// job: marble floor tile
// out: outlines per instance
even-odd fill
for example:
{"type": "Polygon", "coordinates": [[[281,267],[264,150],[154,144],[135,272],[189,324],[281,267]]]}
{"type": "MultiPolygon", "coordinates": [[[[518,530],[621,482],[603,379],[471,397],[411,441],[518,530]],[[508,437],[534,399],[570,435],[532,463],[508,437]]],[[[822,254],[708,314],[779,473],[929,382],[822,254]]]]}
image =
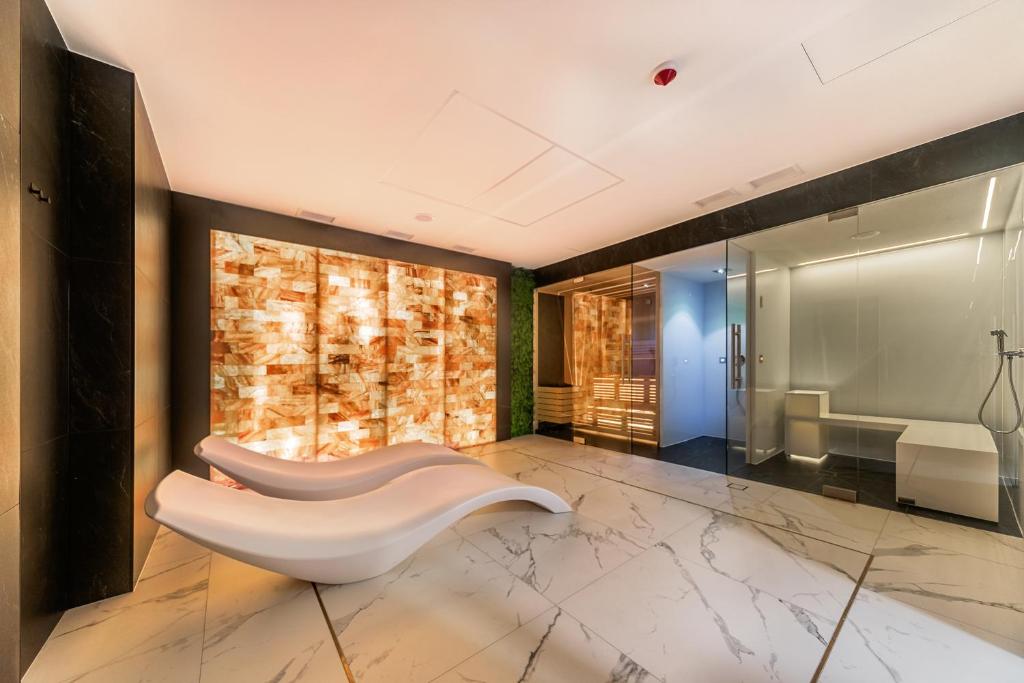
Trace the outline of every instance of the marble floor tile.
{"type": "Polygon", "coordinates": [[[601,477],[557,464],[511,451],[502,451],[481,456],[481,460],[496,470],[524,483],[545,488],[560,496],[572,505],[584,494],[609,482],[601,477]]]}
{"type": "Polygon", "coordinates": [[[890,513],[886,510],[871,506],[844,501],[802,491],[774,487],[775,494],[768,501],[775,507],[786,509],[798,514],[811,516],[816,518],[879,532],[883,528],[890,513]]]}
{"type": "Polygon", "coordinates": [[[616,529],[645,544],[655,543],[705,514],[705,508],[636,487],[618,483],[607,483],[603,487],[590,491],[578,501],[577,511],[581,514],[616,529]]]}
{"type": "MultiPolygon", "coordinates": [[[[590,452],[577,450],[568,453],[574,457],[560,457],[553,460],[567,466],[618,481],[627,479],[640,471],[644,458],[626,454],[622,454],[591,447],[582,447],[590,452]]],[[[535,457],[545,458],[544,453],[535,457]]]]}
{"type": "Polygon", "coordinates": [[[481,531],[468,537],[468,540],[551,601],[557,603],[648,547],[617,530],[575,513],[554,515],[536,510],[513,520],[481,531]]]}
{"type": "Polygon", "coordinates": [[[871,553],[880,531],[858,527],[833,519],[819,517],[781,507],[774,505],[771,499],[763,503],[740,497],[732,497],[713,506],[715,509],[761,523],[834,544],[863,553],[871,553]]]}
{"type": "Polygon", "coordinates": [[[1024,680],[1024,642],[1010,640],[974,627],[938,616],[862,587],[841,629],[819,679],[820,683],[864,683],[868,682],[921,683],[983,681],[987,683],[1014,683],[1024,680]]]}
{"type": "Polygon", "coordinates": [[[339,655],[311,584],[259,569],[214,552],[211,563],[202,668],[202,681],[247,681],[310,682],[347,681],[339,655]]]}
{"type": "Polygon", "coordinates": [[[324,605],[355,677],[361,683],[408,681],[429,681],[506,635],[552,606],[550,602],[470,543],[457,540],[416,554],[390,572],[370,580],[344,585],[319,587],[324,605]]]}
{"type": "Polygon", "coordinates": [[[1024,569],[1024,539],[963,526],[915,515],[911,515],[899,512],[892,512],[888,518],[880,540],[890,546],[897,544],[896,538],[902,539],[907,545],[914,544],[934,549],[942,548],[954,553],[960,553],[1024,569]]]}
{"type": "Polygon", "coordinates": [[[783,599],[834,622],[838,622],[869,557],[865,554],[716,511],[707,511],[704,516],[664,540],[678,555],[710,570],[783,599]]]}
{"type": "Polygon", "coordinates": [[[1014,640],[1024,640],[1024,570],[966,555],[951,555],[948,551],[913,545],[889,547],[876,547],[871,565],[863,584],[875,592],[952,620],[965,623],[1014,640]]]}
{"type": "Polygon", "coordinates": [[[668,682],[734,683],[738,681],[810,681],[836,624],[785,600],[692,563],[678,555],[669,544],[661,542],[570,597],[559,606],[650,673],[668,682]]]}
{"type": "Polygon", "coordinates": [[[624,479],[624,483],[636,486],[686,502],[707,507],[717,507],[727,503],[731,496],[723,491],[721,487],[706,484],[707,477],[699,478],[690,476],[689,473],[677,473],[676,475],[656,474],[645,472],[632,474],[624,479]]]}
{"type": "Polygon", "coordinates": [[[75,608],[66,612],[23,678],[26,683],[54,683],[60,681],[93,681],[105,683],[127,681],[196,683],[200,680],[204,619],[210,563],[210,552],[174,533],[161,528],[134,592],[75,608]]]}
{"type": "Polygon", "coordinates": [[[611,683],[656,683],[657,679],[559,608],[552,608],[437,679],[437,683],[506,683],[511,682],[530,683],[606,682],[611,683]]]}

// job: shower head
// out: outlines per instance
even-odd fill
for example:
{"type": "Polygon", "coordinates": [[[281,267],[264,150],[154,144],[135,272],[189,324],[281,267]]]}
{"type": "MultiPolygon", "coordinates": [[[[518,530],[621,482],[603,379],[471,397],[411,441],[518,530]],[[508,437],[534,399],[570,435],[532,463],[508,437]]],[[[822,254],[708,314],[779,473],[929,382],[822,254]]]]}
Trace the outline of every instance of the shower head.
{"type": "Polygon", "coordinates": [[[1004,352],[1004,347],[1005,341],[1007,334],[1004,330],[1000,329],[990,330],[990,335],[997,338],[997,351],[1001,356],[1004,352]]]}

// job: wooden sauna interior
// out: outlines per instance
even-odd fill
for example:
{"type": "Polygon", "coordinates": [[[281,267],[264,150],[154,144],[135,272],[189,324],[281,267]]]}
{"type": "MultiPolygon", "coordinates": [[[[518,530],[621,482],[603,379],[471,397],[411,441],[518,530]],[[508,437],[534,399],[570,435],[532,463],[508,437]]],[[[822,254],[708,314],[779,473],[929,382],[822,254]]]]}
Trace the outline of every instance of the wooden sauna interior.
{"type": "Polygon", "coordinates": [[[632,442],[657,446],[659,425],[658,402],[658,313],[659,273],[634,266],[626,266],[539,288],[536,293],[536,316],[535,425],[538,433],[628,451],[632,442]]]}

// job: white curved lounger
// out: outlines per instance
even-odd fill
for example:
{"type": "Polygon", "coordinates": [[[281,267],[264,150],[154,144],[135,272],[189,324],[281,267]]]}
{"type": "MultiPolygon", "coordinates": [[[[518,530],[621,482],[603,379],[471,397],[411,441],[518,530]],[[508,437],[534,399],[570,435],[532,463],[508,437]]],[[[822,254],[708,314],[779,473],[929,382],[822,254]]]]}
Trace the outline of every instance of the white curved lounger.
{"type": "Polygon", "coordinates": [[[284,460],[259,453],[230,442],[222,437],[208,436],[195,446],[195,454],[210,465],[247,487],[264,495],[295,500],[333,500],[360,494],[377,488],[397,477],[413,470],[437,465],[464,464],[483,465],[480,461],[441,445],[416,442],[387,446],[362,454],[328,462],[303,462],[284,460]]]}
{"type": "Polygon", "coordinates": [[[529,501],[558,514],[572,510],[564,500],[546,489],[523,484],[483,465],[454,465],[425,468],[410,472],[375,490],[357,496],[331,501],[298,501],[267,497],[226,487],[177,471],[164,478],[145,502],[148,516],[202,545],[238,560],[295,578],[324,583],[346,583],[368,579],[388,571],[445,528],[478,509],[494,503],[515,500],[529,501]]]}

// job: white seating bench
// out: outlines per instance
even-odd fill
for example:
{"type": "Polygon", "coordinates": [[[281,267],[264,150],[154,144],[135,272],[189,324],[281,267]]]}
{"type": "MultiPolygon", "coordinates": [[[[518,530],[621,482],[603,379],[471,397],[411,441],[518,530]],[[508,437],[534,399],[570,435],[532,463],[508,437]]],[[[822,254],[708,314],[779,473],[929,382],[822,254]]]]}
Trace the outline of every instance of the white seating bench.
{"type": "Polygon", "coordinates": [[[901,432],[896,444],[896,495],[899,502],[998,522],[998,485],[999,457],[994,439],[987,429],[977,423],[961,423],[833,413],[829,410],[829,391],[794,390],[786,392],[786,451],[791,454],[819,459],[828,454],[828,426],[901,432]]]}

